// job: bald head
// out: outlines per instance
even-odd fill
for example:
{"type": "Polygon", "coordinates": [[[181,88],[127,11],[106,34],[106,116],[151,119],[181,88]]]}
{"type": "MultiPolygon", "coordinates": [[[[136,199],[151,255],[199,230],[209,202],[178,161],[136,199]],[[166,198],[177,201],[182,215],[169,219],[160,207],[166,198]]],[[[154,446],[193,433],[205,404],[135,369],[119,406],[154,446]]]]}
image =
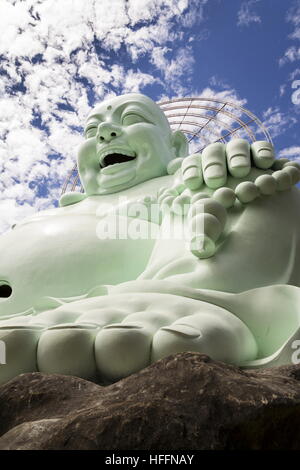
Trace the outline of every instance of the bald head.
{"type": "Polygon", "coordinates": [[[87,119],[85,129],[85,136],[86,140],[80,147],[78,157],[78,164],[81,180],[87,193],[92,194],[107,194],[120,191],[136,185],[142,182],[167,174],[167,166],[170,160],[177,157],[186,155],[187,143],[185,136],[178,130],[173,134],[168,121],[162,110],[153,100],[146,96],[138,93],[130,93],[105,100],[94,107],[87,119]]]}

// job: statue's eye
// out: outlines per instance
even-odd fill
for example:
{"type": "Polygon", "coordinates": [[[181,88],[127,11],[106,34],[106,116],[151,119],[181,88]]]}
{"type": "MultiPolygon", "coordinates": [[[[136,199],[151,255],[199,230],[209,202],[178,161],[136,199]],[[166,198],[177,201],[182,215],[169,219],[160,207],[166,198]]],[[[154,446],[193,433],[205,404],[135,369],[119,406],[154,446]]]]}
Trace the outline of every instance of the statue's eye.
{"type": "Polygon", "coordinates": [[[126,113],[122,118],[122,124],[126,126],[129,126],[138,123],[145,122],[149,122],[143,117],[135,113],[126,113]]]}
{"type": "Polygon", "coordinates": [[[85,134],[84,132],[85,138],[90,138],[95,136],[97,132],[97,125],[92,125],[88,126],[85,130],[85,134]]]}

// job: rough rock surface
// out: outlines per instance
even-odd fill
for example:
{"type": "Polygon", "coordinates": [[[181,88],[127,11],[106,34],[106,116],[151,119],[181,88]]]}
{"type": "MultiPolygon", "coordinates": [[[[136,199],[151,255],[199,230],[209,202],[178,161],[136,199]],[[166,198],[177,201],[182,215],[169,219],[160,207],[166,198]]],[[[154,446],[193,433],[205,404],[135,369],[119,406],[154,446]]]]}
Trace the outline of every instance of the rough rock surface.
{"type": "Polygon", "coordinates": [[[205,355],[187,352],[171,356],[157,362],[140,372],[109,386],[104,387],[75,377],[34,373],[20,375],[0,388],[0,449],[49,449],[184,450],[207,449],[300,449],[300,366],[285,366],[277,368],[260,370],[244,370],[212,360],[205,355]]]}

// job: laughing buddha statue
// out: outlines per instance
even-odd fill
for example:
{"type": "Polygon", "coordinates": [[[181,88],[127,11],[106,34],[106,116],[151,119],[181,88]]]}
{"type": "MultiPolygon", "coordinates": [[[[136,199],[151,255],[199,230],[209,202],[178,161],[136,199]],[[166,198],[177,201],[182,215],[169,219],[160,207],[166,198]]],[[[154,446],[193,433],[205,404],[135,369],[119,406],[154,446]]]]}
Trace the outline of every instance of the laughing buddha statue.
{"type": "Polygon", "coordinates": [[[84,138],[78,150],[77,162],[83,193],[65,193],[60,200],[60,207],[41,212],[24,220],[0,237],[0,340],[7,357],[0,366],[0,384],[21,373],[34,372],[69,374],[104,383],[110,383],[140,370],[162,357],[184,351],[197,351],[217,360],[247,368],[272,366],[300,362],[300,230],[300,193],[295,185],[300,179],[300,167],[297,163],[275,158],[270,142],[258,141],[250,144],[245,140],[235,138],[227,144],[215,143],[208,145],[201,154],[189,154],[186,137],[179,130],[172,132],[164,113],[150,98],[140,94],[128,94],[103,101],[90,112],[85,125],[84,138]],[[122,236],[118,236],[116,226],[122,226],[122,236]]]}

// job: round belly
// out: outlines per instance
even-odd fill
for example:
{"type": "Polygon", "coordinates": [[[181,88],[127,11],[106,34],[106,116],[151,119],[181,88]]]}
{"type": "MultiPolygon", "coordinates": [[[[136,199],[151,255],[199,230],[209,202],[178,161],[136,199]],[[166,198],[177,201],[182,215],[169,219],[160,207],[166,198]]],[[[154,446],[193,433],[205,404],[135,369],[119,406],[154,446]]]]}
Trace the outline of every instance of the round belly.
{"type": "MultiPolygon", "coordinates": [[[[95,286],[103,284],[116,284],[134,279],[144,270],[153,247],[153,241],[148,238],[142,238],[128,237],[126,233],[126,222],[121,220],[121,233],[117,233],[113,236],[112,228],[116,221],[107,218],[99,224],[99,218],[92,215],[71,215],[44,217],[22,224],[0,238],[0,280],[8,283],[12,289],[12,295],[7,298],[0,298],[0,315],[15,313],[25,310],[33,306],[42,296],[59,297],[69,297],[83,295],[95,286]],[[106,227],[102,224],[106,221],[106,227]]],[[[148,222],[140,221],[142,229],[146,231],[148,222]]]]}

